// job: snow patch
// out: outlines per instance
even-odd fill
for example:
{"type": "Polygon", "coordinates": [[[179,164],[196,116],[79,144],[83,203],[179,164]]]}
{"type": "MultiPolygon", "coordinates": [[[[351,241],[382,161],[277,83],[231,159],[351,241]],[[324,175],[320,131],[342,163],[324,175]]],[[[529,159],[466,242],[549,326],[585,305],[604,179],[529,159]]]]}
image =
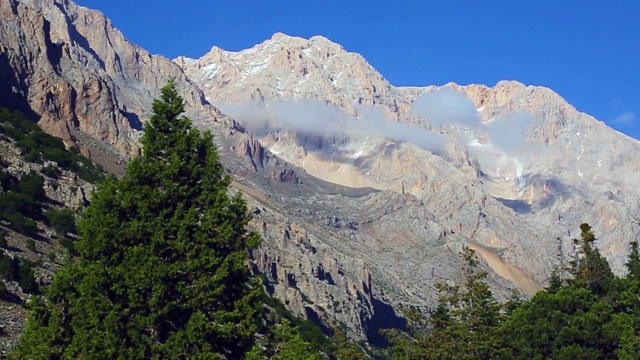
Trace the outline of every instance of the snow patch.
{"type": "Polygon", "coordinates": [[[467,144],[467,145],[473,147],[482,147],[485,145],[481,143],[480,144],[479,139],[474,139],[467,144]]]}
{"type": "Polygon", "coordinates": [[[210,79],[212,79],[221,68],[220,64],[212,63],[202,68],[202,73],[210,79]]]}

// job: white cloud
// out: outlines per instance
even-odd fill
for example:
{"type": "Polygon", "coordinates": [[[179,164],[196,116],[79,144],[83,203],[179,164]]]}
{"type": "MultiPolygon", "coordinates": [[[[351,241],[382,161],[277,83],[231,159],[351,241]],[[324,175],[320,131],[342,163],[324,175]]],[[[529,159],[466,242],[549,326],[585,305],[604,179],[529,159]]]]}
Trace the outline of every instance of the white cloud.
{"type": "Polygon", "coordinates": [[[314,100],[301,100],[284,102],[277,100],[268,100],[262,103],[232,104],[215,104],[225,113],[236,119],[251,131],[255,133],[278,129],[290,131],[303,135],[321,136],[326,138],[347,136],[353,138],[376,137],[398,142],[408,142],[435,153],[444,151],[447,140],[442,136],[421,127],[390,121],[387,116],[384,108],[376,106],[357,106],[358,117],[351,116],[340,109],[325,102],[314,100]]]}
{"type": "Polygon", "coordinates": [[[626,125],[631,125],[635,123],[636,119],[636,114],[632,112],[628,111],[626,111],[614,119],[614,123],[626,125]]]}
{"type": "Polygon", "coordinates": [[[521,151],[530,148],[533,144],[527,140],[527,132],[533,124],[533,115],[527,112],[520,112],[507,115],[496,121],[487,124],[484,128],[488,134],[491,142],[496,146],[506,151],[521,151]]]}
{"type": "Polygon", "coordinates": [[[444,88],[433,92],[423,94],[414,101],[412,107],[414,114],[425,118],[431,123],[435,125],[448,124],[454,124],[454,123],[471,126],[476,126],[480,124],[480,120],[475,106],[471,99],[465,93],[448,88],[444,88]]]}
{"type": "MultiPolygon", "coordinates": [[[[349,141],[362,141],[367,138],[385,139],[397,142],[409,142],[436,154],[447,153],[446,144],[452,140],[452,134],[446,135],[439,134],[423,127],[392,121],[385,108],[378,106],[356,106],[356,116],[352,116],[340,109],[323,101],[306,99],[294,101],[267,100],[259,103],[231,104],[216,104],[220,109],[240,122],[250,131],[256,134],[264,134],[272,130],[283,130],[306,136],[319,136],[328,140],[345,139],[349,141]]],[[[489,141],[494,151],[515,156],[534,149],[534,145],[527,140],[527,132],[533,124],[533,116],[527,112],[504,115],[487,124],[482,124],[475,105],[465,93],[448,89],[444,89],[420,96],[412,105],[413,114],[424,118],[433,125],[454,124],[466,126],[468,133],[457,134],[463,142],[467,143],[480,136],[489,141]]],[[[469,153],[477,155],[475,147],[468,147],[469,153]]]]}

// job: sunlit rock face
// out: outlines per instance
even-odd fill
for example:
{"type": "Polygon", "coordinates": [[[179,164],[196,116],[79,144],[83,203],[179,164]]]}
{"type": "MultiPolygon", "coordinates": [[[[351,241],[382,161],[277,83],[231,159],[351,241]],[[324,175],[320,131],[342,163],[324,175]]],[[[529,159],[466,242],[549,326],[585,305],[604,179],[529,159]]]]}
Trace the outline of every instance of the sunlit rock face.
{"type": "Polygon", "coordinates": [[[234,188],[244,192],[254,216],[251,226],[265,238],[262,247],[254,252],[253,267],[272,280],[271,292],[299,314],[330,323],[341,320],[360,338],[373,337],[381,323],[400,321],[390,314],[401,306],[430,307],[437,297],[435,283],[461,280],[459,253],[465,245],[474,247],[486,261],[481,266],[492,270],[489,281],[500,298],[516,286],[530,295],[543,285],[558,257],[558,246],[570,257],[579,224],[589,221],[599,238],[597,243],[616,271],[622,273],[629,243],[638,231],[631,223],[639,211],[640,143],[611,129],[589,115],[580,112],[551,90],[507,80],[492,86],[447,84],[443,86],[399,87],[392,85],[362,57],[321,36],[305,39],[278,34],[250,49],[232,53],[215,47],[200,59],[177,58],[172,61],[131,44],[102,14],[67,1],[8,0],[0,2],[0,105],[23,109],[46,130],[78,145],[85,154],[117,171],[140,150],[138,139],[151,111],[151,101],[170,77],[176,80],[190,117],[198,127],[213,131],[223,163],[234,179],[234,188]]]}
{"type": "MultiPolygon", "coordinates": [[[[571,238],[580,222],[590,222],[599,236],[599,245],[617,272],[622,272],[628,242],[634,239],[633,216],[638,213],[639,143],[576,109],[550,89],[503,80],[494,86],[447,84],[443,86],[413,87],[394,87],[362,57],[321,36],[305,39],[278,33],[261,44],[239,52],[226,51],[216,47],[199,59],[179,58],[174,60],[204,92],[207,98],[248,128],[274,153],[326,181],[353,187],[364,186],[413,194],[433,212],[438,222],[467,238],[497,248],[506,260],[524,269],[540,282],[545,280],[556,257],[557,237],[571,238]]],[[[573,251],[568,238],[562,251],[569,253],[573,251]]]]}

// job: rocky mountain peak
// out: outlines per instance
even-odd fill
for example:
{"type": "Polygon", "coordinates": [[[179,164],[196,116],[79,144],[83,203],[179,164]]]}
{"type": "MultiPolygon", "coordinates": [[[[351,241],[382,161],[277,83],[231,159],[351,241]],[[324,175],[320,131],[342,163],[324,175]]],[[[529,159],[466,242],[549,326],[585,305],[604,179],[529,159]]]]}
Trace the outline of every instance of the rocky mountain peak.
{"type": "Polygon", "coordinates": [[[253,227],[266,239],[255,257],[257,268],[277,283],[273,292],[299,313],[326,312],[362,336],[380,313],[381,299],[395,306],[430,306],[438,296],[432,285],[449,279],[460,280],[458,254],[464,244],[475,246],[494,270],[490,279],[499,294],[512,285],[535,290],[546,280],[556,260],[557,236],[566,240],[563,250],[572,257],[571,238],[580,222],[590,222],[599,236],[598,244],[617,272],[622,272],[628,242],[635,238],[631,220],[640,210],[640,144],[574,108],[550,89],[504,80],[492,87],[479,84],[411,87],[393,86],[362,57],[319,35],[308,39],[278,33],[248,50],[227,51],[215,46],[199,60],[181,57],[171,61],[130,43],[103,15],[63,0],[0,0],[0,105],[22,108],[46,130],[82,147],[84,153],[97,160],[104,155],[127,158],[139,151],[138,135],[149,115],[151,101],[170,76],[176,80],[190,117],[198,126],[213,130],[225,167],[234,175],[234,186],[246,194],[255,213],[253,227]],[[206,102],[241,111],[229,112],[242,126],[206,102]],[[257,120],[258,127],[250,128],[245,121],[257,120]]]}
{"type": "Polygon", "coordinates": [[[359,54],[346,51],[343,47],[320,35],[307,39],[276,33],[273,37],[251,48],[237,52],[227,51],[214,47],[210,52],[195,61],[180,58],[175,61],[195,81],[201,84],[207,93],[217,93],[215,97],[208,97],[213,102],[258,101],[265,98],[294,99],[326,99],[330,103],[349,109],[354,113],[353,102],[372,103],[371,94],[377,97],[390,89],[390,84],[359,54]]]}
{"type": "MultiPolygon", "coordinates": [[[[606,188],[629,182],[631,178],[623,173],[637,172],[638,161],[627,154],[639,152],[638,142],[612,130],[600,121],[579,111],[551,89],[510,80],[501,81],[492,86],[478,84],[462,85],[451,83],[441,86],[405,87],[392,85],[359,54],[349,52],[324,38],[303,39],[279,34],[252,48],[233,53],[227,52],[214,62],[205,57],[181,66],[187,75],[201,87],[210,101],[238,116],[241,122],[256,116],[255,112],[243,112],[248,103],[276,103],[283,113],[270,115],[287,117],[283,131],[275,130],[260,139],[273,152],[325,180],[351,186],[368,186],[411,193],[427,203],[444,204],[436,212],[439,218],[454,229],[487,245],[507,247],[510,226],[532,226],[532,233],[557,221],[556,228],[568,229],[591,217],[594,224],[603,222],[580,205],[601,202],[602,206],[609,201],[602,196],[606,188]],[[323,138],[321,131],[312,132],[307,124],[327,122],[335,116],[335,111],[320,112],[310,101],[328,104],[347,115],[366,122],[371,111],[382,113],[388,122],[403,124],[399,127],[381,122],[372,122],[370,126],[376,133],[392,131],[395,141],[384,143],[349,141],[351,134],[323,138]],[[498,223],[481,225],[475,220],[469,225],[468,212],[461,210],[470,203],[480,204],[481,218],[491,212],[498,223]],[[570,210],[582,215],[558,219],[557,213],[570,210]],[[438,136],[450,139],[444,148],[436,146],[438,136]],[[444,111],[451,112],[445,121],[436,118],[444,111]],[[421,101],[436,93],[441,94],[428,101],[420,108],[421,101]],[[463,196],[455,187],[470,189],[463,196]],[[426,134],[435,131],[435,138],[426,134]]],[[[544,266],[534,265],[523,250],[511,250],[504,255],[534,274],[547,271],[544,266]]],[[[632,235],[620,225],[613,226],[602,242],[617,248],[632,235]]],[[[552,232],[545,235],[534,235],[515,247],[531,249],[529,243],[535,236],[542,245],[560,235],[552,232]]],[[[608,224],[627,222],[627,209],[613,215],[608,211],[608,224]]],[[[621,200],[628,209],[638,207],[632,197],[621,200]]],[[[613,259],[613,267],[622,269],[621,262],[613,259]]]]}
{"type": "Polygon", "coordinates": [[[346,53],[347,51],[339,44],[334,42],[322,35],[315,35],[307,39],[303,37],[290,35],[280,32],[275,32],[271,38],[263,42],[262,45],[268,45],[276,43],[286,48],[299,47],[307,48],[313,45],[315,45],[319,47],[337,49],[341,50],[346,53]]]}
{"type": "Polygon", "coordinates": [[[284,39],[291,38],[291,36],[282,32],[278,32],[274,33],[270,39],[270,40],[275,41],[283,40],[284,39]]]}
{"type": "MultiPolygon", "coordinates": [[[[291,207],[275,202],[263,194],[272,194],[271,185],[289,192],[283,198],[299,200],[299,195],[312,196],[336,192],[334,185],[325,183],[286,163],[265,148],[234,121],[209,104],[198,86],[186,76],[177,63],[193,63],[191,59],[181,58],[174,62],[161,56],[153,55],[128,41],[102,14],[76,5],[70,1],[9,0],[0,2],[0,94],[0,106],[21,110],[48,132],[62,137],[70,145],[77,144],[83,153],[112,171],[121,171],[128,158],[137,154],[140,148],[138,140],[143,124],[149,117],[152,101],[169,78],[175,79],[181,96],[185,101],[186,115],[199,127],[211,130],[220,149],[220,156],[226,167],[242,183],[233,183],[247,195],[248,201],[260,214],[253,224],[265,240],[262,249],[264,262],[256,265],[265,274],[280,274],[270,278],[276,282],[274,293],[299,314],[316,314],[326,320],[325,310],[330,303],[333,318],[347,323],[354,333],[362,335],[374,311],[366,260],[352,250],[337,248],[335,244],[345,244],[340,233],[329,239],[322,229],[305,229],[308,221],[301,217],[294,219],[283,209],[291,207]]],[[[214,48],[210,56],[227,57],[227,52],[214,48]]]]}
{"type": "Polygon", "coordinates": [[[200,118],[204,114],[213,119],[220,118],[220,113],[206,102],[200,89],[189,81],[179,66],[164,57],[150,54],[145,50],[127,40],[102,13],[79,6],[70,1],[10,0],[0,3],[3,15],[0,25],[0,42],[2,49],[0,63],[5,71],[0,77],[2,81],[0,105],[20,109],[49,132],[60,136],[68,143],[76,143],[87,156],[107,151],[113,157],[129,157],[139,152],[137,141],[143,123],[149,115],[151,101],[169,77],[176,79],[192,118],[200,118]]]}

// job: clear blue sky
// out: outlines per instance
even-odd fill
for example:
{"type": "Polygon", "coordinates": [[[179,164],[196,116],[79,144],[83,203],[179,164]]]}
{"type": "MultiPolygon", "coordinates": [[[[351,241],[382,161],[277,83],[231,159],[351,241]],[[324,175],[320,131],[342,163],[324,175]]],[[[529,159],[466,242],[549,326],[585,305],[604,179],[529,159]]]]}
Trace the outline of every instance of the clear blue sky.
{"type": "Polygon", "coordinates": [[[502,79],[518,80],[526,84],[550,87],[579,109],[636,138],[640,138],[640,0],[603,1],[589,0],[557,0],[517,1],[513,0],[423,1],[417,0],[371,1],[290,1],[194,0],[181,2],[140,0],[77,0],[80,4],[103,11],[130,40],[152,52],[172,58],[181,55],[199,58],[214,45],[229,50],[240,50],[261,42],[277,31],[304,37],[320,34],[342,45],[349,51],[359,52],[394,85],[439,85],[452,81],[460,84],[479,83],[491,85],[502,79]]]}

